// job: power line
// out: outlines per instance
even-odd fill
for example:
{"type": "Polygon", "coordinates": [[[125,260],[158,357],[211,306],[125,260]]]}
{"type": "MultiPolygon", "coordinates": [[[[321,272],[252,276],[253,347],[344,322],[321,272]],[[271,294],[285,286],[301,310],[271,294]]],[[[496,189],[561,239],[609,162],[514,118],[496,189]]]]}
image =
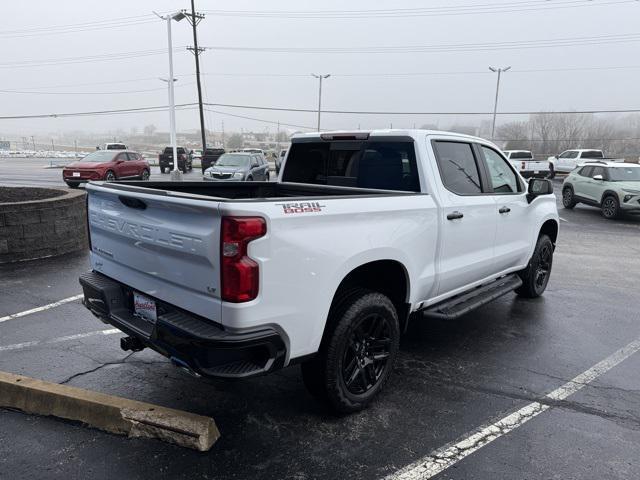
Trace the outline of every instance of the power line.
{"type": "Polygon", "coordinates": [[[220,51],[274,53],[348,54],[420,53],[467,52],[543,48],[594,45],[602,45],[638,42],[640,38],[640,33],[631,33],[627,34],[618,34],[594,36],[570,37],[551,39],[543,39],[520,41],[509,41],[486,43],[469,43],[453,44],[402,46],[345,47],[252,47],[230,46],[213,46],[208,48],[220,51]]]}
{"type": "MultiPolygon", "coordinates": [[[[63,92],[41,91],[6,90],[2,89],[1,88],[0,93],[20,94],[43,95],[114,95],[136,93],[143,93],[161,91],[167,91],[163,86],[158,88],[135,90],[119,91],[97,92],[63,92]]],[[[175,87],[185,87],[193,84],[195,82],[184,83],[175,87]]]]}
{"type": "Polygon", "coordinates": [[[73,33],[135,26],[155,22],[154,18],[151,14],[138,16],[115,18],[115,19],[56,26],[33,27],[24,29],[0,31],[0,38],[4,39],[13,38],[23,38],[73,33]]]}
{"type": "Polygon", "coordinates": [[[300,125],[285,123],[277,121],[273,121],[259,118],[229,113],[211,109],[205,109],[205,111],[231,117],[246,119],[269,124],[284,126],[288,126],[297,128],[301,128],[311,130],[316,130],[315,127],[300,125]]]}
{"type": "MultiPolygon", "coordinates": [[[[58,118],[84,116],[91,116],[128,113],[164,111],[168,109],[166,105],[106,110],[41,114],[0,116],[0,120],[48,118],[58,118]]],[[[433,111],[429,112],[405,111],[363,111],[329,110],[323,109],[323,113],[361,115],[431,115],[435,116],[456,115],[460,116],[491,115],[494,112],[443,112],[433,111]]],[[[605,109],[597,110],[550,111],[520,111],[498,112],[497,115],[536,115],[543,114],[548,115],[567,114],[640,113],[640,109],[605,109]]],[[[245,105],[214,103],[205,102],[206,107],[217,107],[271,111],[280,111],[317,114],[317,109],[309,109],[245,105]]],[[[275,122],[209,109],[210,112],[215,113],[271,123],[276,124],[275,122]]],[[[192,109],[198,103],[184,103],[175,106],[180,109],[192,109]]],[[[313,129],[312,127],[281,123],[282,125],[313,129]]]]}
{"type": "MultiPolygon", "coordinates": [[[[429,112],[405,111],[358,111],[336,110],[328,110],[323,108],[322,113],[363,115],[459,115],[461,116],[466,115],[470,116],[477,115],[493,115],[493,111],[489,112],[479,112],[467,111],[455,112],[433,111],[429,112]]],[[[547,114],[586,114],[609,113],[640,113],[640,109],[606,109],[601,110],[584,110],[562,111],[523,111],[497,112],[498,115],[524,115],[547,114]]],[[[317,113],[317,109],[290,108],[288,107],[272,107],[248,105],[213,103],[206,103],[207,106],[273,111],[282,111],[304,113],[317,113]]]]}
{"type": "MultiPolygon", "coordinates": [[[[40,60],[29,60],[4,63],[0,64],[0,68],[24,68],[40,66],[58,65],[97,62],[118,60],[166,54],[166,49],[156,49],[152,50],[147,50],[113,53],[82,56],[40,60]]],[[[177,52],[184,50],[184,47],[177,47],[173,50],[177,52]]]]}
{"type": "Polygon", "coordinates": [[[450,16],[525,12],[590,7],[599,7],[635,3],[637,0],[614,0],[598,2],[579,0],[570,0],[558,1],[551,3],[547,0],[540,0],[536,1],[529,1],[451,6],[443,6],[399,9],[347,10],[288,11],[242,10],[206,10],[205,12],[221,17],[272,18],[307,19],[395,18],[435,16],[450,16]]]}
{"type": "MultiPolygon", "coordinates": [[[[44,114],[18,115],[0,116],[0,120],[32,119],[45,118],[63,118],[70,117],[93,116],[135,113],[145,113],[166,111],[169,108],[165,105],[158,106],[154,106],[106,110],[75,112],[54,113],[44,114]]],[[[183,104],[179,104],[175,106],[178,109],[192,109],[196,103],[187,103],[183,104]]]]}
{"type": "MultiPolygon", "coordinates": [[[[332,73],[332,77],[398,77],[454,75],[493,75],[489,70],[468,70],[466,71],[441,71],[419,72],[373,72],[351,73],[332,73]]],[[[510,73],[533,73],[583,71],[596,71],[628,69],[639,69],[640,65],[625,65],[621,66],[605,66],[601,67],[593,66],[554,68],[520,69],[513,69],[510,73]]],[[[203,76],[232,77],[271,77],[296,78],[296,77],[308,79],[309,73],[279,73],[247,72],[217,72],[215,73],[202,73],[203,76]]]]}

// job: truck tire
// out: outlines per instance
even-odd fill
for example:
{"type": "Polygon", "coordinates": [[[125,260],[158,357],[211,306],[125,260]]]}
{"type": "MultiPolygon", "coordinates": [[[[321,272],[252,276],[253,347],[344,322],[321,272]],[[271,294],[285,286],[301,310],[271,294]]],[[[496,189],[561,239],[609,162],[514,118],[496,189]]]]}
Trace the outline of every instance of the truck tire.
{"type": "Polygon", "coordinates": [[[567,209],[572,209],[576,206],[577,202],[575,200],[574,192],[572,187],[568,186],[563,188],[562,195],[563,207],[567,209]]]}
{"type": "Polygon", "coordinates": [[[358,288],[349,290],[331,309],[324,338],[318,356],[302,365],[302,372],[304,384],[313,395],[329,402],[332,408],[341,414],[363,410],[381,390],[389,377],[398,351],[400,334],[398,316],[394,305],[388,297],[380,293],[358,288]]]}
{"type": "Polygon", "coordinates": [[[553,163],[551,162],[549,162],[549,173],[546,178],[551,180],[554,179],[556,175],[555,172],[555,167],[553,163]]]}
{"type": "Polygon", "coordinates": [[[165,168],[161,167],[160,168],[161,174],[165,174],[165,168]]]}
{"type": "Polygon", "coordinates": [[[536,298],[542,295],[546,288],[550,276],[553,260],[553,254],[554,248],[553,243],[547,235],[541,234],[538,239],[532,256],[526,268],[518,273],[523,282],[522,286],[518,287],[515,291],[519,296],[526,298],[536,298]]]}

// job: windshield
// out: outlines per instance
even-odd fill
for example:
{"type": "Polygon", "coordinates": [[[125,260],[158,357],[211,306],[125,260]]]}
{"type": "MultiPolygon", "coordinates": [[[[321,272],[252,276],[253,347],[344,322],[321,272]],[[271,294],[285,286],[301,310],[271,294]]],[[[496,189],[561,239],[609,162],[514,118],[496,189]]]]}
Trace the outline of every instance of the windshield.
{"type": "Polygon", "coordinates": [[[107,151],[103,150],[101,151],[97,151],[92,153],[88,155],[81,160],[84,162],[92,162],[99,163],[108,162],[112,161],[115,155],[114,151],[107,151]]]}
{"type": "Polygon", "coordinates": [[[216,163],[216,166],[231,167],[246,167],[249,165],[250,157],[247,155],[231,155],[223,154],[216,163]]]}
{"type": "Polygon", "coordinates": [[[611,181],[640,181],[640,167],[617,167],[613,168],[609,168],[609,176],[611,181]]]}

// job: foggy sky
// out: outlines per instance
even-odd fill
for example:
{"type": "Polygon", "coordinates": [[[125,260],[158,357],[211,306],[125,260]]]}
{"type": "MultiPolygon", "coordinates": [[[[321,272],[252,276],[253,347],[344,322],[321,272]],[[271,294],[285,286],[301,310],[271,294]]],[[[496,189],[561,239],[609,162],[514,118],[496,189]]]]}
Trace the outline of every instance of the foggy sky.
{"type": "MultiPolygon", "coordinates": [[[[493,107],[496,78],[487,70],[488,65],[514,67],[503,76],[500,107],[501,111],[640,108],[639,68],[631,69],[524,73],[517,70],[583,67],[640,66],[640,41],[626,43],[468,52],[351,54],[266,53],[207,50],[201,57],[204,74],[294,74],[300,77],[236,76],[203,75],[206,97],[209,102],[287,107],[317,108],[317,80],[308,75],[312,72],[333,73],[323,87],[323,108],[346,110],[490,111],[493,107]],[[445,72],[478,71],[487,73],[459,75],[343,77],[339,74],[376,73],[445,72]]],[[[98,95],[0,94],[0,116],[83,111],[165,105],[168,99],[164,85],[157,77],[167,76],[166,23],[158,19],[138,25],[53,35],[11,37],[5,31],[89,22],[189,8],[188,0],[85,1],[4,0],[0,34],[0,90],[29,90],[45,92],[109,92],[156,89],[150,92],[98,95]],[[6,69],[7,63],[158,49],[163,49],[163,54],[129,59],[6,69]],[[140,79],[145,81],[56,88],[60,85],[140,79]]],[[[208,15],[198,28],[201,46],[282,47],[359,47],[488,43],[510,41],[639,33],[640,2],[604,5],[611,0],[594,0],[589,7],[506,13],[402,18],[244,18],[208,15]]],[[[319,1],[196,0],[197,10],[362,10],[504,3],[516,0],[394,1],[319,1]]],[[[161,131],[168,129],[168,114],[160,112],[96,117],[31,120],[0,120],[0,132],[21,135],[77,129],[99,132],[155,124],[161,131]]],[[[323,128],[385,127],[409,127],[426,123],[448,124],[479,122],[480,118],[334,115],[324,114],[323,128]]],[[[193,54],[182,50],[174,55],[177,103],[196,102],[193,54]]],[[[315,126],[315,114],[216,108],[227,112],[287,123],[315,126]]],[[[222,119],[226,130],[277,128],[263,123],[210,113],[206,115],[207,128],[219,130],[222,119]]],[[[188,22],[173,23],[174,47],[192,45],[192,32],[188,22]]],[[[197,110],[177,112],[178,131],[198,128],[197,110]]]]}

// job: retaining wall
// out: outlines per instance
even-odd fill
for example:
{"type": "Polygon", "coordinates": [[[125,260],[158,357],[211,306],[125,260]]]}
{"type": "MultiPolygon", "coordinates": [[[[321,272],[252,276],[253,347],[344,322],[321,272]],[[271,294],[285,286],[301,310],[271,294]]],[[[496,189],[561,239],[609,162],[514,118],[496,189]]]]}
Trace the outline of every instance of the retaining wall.
{"type": "Polygon", "coordinates": [[[82,190],[73,190],[54,188],[0,187],[0,264],[60,255],[88,248],[88,239],[86,227],[86,193],[82,190]],[[15,200],[18,193],[20,198],[40,198],[35,200],[3,202],[3,197],[15,200]]]}

